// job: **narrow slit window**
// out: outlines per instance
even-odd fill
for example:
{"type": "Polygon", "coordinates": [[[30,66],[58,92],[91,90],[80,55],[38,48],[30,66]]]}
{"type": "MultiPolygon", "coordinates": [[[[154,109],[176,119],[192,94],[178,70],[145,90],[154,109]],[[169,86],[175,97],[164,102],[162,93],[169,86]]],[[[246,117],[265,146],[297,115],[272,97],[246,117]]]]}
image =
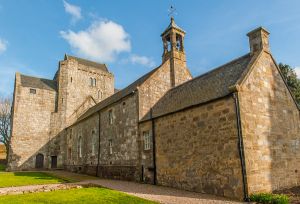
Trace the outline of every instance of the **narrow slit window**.
{"type": "Polygon", "coordinates": [[[108,114],[109,120],[109,124],[113,124],[113,114],[112,110],[109,110],[108,114]]]}
{"type": "Polygon", "coordinates": [[[113,154],[113,148],[112,150],[113,146],[112,139],[110,139],[109,142],[109,154],[113,154]]]}

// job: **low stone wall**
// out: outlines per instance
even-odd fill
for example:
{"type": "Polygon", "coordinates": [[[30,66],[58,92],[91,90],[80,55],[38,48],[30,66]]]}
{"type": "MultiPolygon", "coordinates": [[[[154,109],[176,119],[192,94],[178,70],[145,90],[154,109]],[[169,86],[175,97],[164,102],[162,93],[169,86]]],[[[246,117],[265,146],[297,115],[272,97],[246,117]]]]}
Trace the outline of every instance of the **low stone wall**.
{"type": "Polygon", "coordinates": [[[57,190],[63,190],[77,188],[82,188],[82,186],[81,185],[73,184],[49,184],[45,185],[36,185],[28,186],[14,187],[4,188],[0,188],[0,195],[12,195],[28,193],[45,192],[47,192],[57,190]]]}

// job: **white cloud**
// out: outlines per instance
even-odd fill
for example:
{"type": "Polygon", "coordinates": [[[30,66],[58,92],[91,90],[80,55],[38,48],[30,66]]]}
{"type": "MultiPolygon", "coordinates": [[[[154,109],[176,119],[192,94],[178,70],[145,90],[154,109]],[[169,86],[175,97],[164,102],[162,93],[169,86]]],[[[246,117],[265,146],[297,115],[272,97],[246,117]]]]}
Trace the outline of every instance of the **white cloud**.
{"type": "Polygon", "coordinates": [[[4,40],[0,38],[0,54],[6,51],[7,47],[7,41],[4,40]]]}
{"type": "Polygon", "coordinates": [[[153,61],[154,60],[145,56],[141,56],[134,54],[130,57],[130,59],[131,63],[136,64],[140,64],[144,66],[151,67],[155,66],[155,62],[153,61]]]}
{"type": "Polygon", "coordinates": [[[98,61],[105,62],[111,62],[115,60],[117,55],[122,52],[130,52],[131,48],[131,44],[129,39],[129,35],[125,31],[122,26],[112,21],[97,20],[99,21],[94,22],[90,27],[85,30],[75,32],[71,30],[67,31],[61,31],[60,35],[68,42],[75,53],[83,57],[98,61]]]}
{"type": "Polygon", "coordinates": [[[296,72],[298,78],[300,79],[300,66],[299,66],[295,68],[295,72],[296,72]]]}
{"type": "Polygon", "coordinates": [[[63,2],[64,4],[65,11],[71,15],[72,17],[72,22],[74,23],[82,18],[81,12],[81,8],[79,6],[73,5],[69,3],[64,0],[63,2]]]}

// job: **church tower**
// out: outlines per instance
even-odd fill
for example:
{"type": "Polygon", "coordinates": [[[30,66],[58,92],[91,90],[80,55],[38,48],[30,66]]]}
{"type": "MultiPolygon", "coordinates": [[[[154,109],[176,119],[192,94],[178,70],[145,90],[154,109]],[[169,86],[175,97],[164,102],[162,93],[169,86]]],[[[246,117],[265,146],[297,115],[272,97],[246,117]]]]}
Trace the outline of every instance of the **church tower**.
{"type": "Polygon", "coordinates": [[[186,58],[184,46],[184,41],[185,31],[178,26],[177,26],[173,17],[171,17],[171,21],[169,25],[166,29],[161,35],[163,43],[163,48],[162,63],[163,63],[169,60],[170,62],[170,71],[171,87],[173,87],[179,85],[183,81],[180,79],[181,71],[187,70],[186,63],[186,58]]]}

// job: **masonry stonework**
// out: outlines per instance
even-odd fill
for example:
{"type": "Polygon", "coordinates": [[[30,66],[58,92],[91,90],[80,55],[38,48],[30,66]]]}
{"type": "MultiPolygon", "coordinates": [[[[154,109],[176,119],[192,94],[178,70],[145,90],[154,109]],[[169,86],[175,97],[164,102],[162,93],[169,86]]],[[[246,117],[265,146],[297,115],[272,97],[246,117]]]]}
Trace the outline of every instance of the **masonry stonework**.
{"type": "Polygon", "coordinates": [[[147,73],[120,91],[114,90],[114,78],[105,65],[68,55],[61,61],[53,80],[43,79],[16,74],[12,114],[12,133],[8,161],[8,170],[53,169],[62,169],[106,178],[127,180],[173,187],[197,192],[213,194],[241,200],[248,198],[250,194],[261,192],[269,192],[295,186],[300,182],[300,138],[300,121],[299,108],[283,80],[270,52],[269,41],[269,33],[261,27],[249,33],[250,53],[233,60],[193,79],[186,64],[184,41],[185,33],[171,17],[171,22],[161,36],[163,43],[163,53],[161,65],[147,73]]]}
{"type": "Polygon", "coordinates": [[[289,91],[286,86],[280,73],[273,59],[269,53],[263,52],[259,57],[251,72],[241,87],[240,97],[242,128],[244,141],[248,184],[248,189],[250,194],[260,192],[267,192],[292,187],[299,184],[300,180],[300,176],[299,172],[300,166],[300,117],[298,109],[289,91]]]}

